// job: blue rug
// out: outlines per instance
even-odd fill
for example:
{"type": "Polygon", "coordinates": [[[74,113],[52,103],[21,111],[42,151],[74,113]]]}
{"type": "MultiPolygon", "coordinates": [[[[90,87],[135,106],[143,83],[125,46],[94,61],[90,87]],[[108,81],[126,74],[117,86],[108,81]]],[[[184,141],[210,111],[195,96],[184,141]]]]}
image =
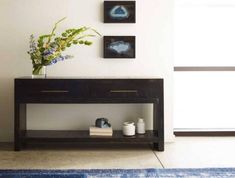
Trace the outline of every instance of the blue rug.
{"type": "Polygon", "coordinates": [[[205,168],[203,169],[102,169],[80,170],[0,170],[0,178],[235,178],[235,168],[205,168]]]}

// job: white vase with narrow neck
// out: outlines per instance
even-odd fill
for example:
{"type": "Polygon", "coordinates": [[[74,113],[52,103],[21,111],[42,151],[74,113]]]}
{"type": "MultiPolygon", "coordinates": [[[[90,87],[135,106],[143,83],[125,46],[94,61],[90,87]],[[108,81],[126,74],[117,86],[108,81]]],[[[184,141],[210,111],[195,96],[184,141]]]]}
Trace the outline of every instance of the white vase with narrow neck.
{"type": "Polygon", "coordinates": [[[143,118],[138,118],[137,127],[137,134],[145,134],[145,123],[143,118]]]}

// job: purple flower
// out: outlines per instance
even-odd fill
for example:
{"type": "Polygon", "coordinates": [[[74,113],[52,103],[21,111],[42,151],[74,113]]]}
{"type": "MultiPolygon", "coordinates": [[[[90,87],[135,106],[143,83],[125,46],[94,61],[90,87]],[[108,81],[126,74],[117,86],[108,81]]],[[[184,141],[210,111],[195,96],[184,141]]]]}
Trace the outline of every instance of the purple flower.
{"type": "Polygon", "coordinates": [[[74,57],[71,55],[65,55],[64,58],[66,59],[70,59],[74,57]]]}
{"type": "Polygon", "coordinates": [[[51,61],[50,65],[57,63],[57,60],[55,59],[51,61]]]}
{"type": "Polygon", "coordinates": [[[51,49],[47,49],[42,52],[42,55],[45,57],[47,57],[53,54],[56,50],[55,48],[49,48],[51,49]]]}
{"type": "Polygon", "coordinates": [[[30,38],[30,43],[29,41],[30,47],[29,45],[30,48],[29,53],[31,54],[35,52],[36,52],[37,49],[34,37],[34,35],[31,35],[30,38]]]}
{"type": "Polygon", "coordinates": [[[66,56],[59,55],[59,56],[52,60],[50,64],[48,65],[52,65],[60,61],[64,61],[64,60],[72,58],[74,56],[68,55],[64,55],[66,56]]]}

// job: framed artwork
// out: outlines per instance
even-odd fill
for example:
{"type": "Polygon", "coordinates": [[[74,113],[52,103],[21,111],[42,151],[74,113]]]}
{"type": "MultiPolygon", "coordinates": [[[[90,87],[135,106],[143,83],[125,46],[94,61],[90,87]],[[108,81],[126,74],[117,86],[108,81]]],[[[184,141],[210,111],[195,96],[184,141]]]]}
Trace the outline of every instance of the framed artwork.
{"type": "Polygon", "coordinates": [[[136,22],[135,1],[104,1],[104,23],[134,23],[136,22]]]}
{"type": "Polygon", "coordinates": [[[135,58],[135,36],[104,36],[104,58],[135,58]]]}

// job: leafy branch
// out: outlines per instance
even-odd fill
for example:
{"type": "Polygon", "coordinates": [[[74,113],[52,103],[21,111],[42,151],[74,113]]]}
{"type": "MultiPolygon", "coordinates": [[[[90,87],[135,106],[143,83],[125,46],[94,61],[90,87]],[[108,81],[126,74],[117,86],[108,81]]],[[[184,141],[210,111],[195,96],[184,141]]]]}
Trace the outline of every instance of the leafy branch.
{"type": "Polygon", "coordinates": [[[55,24],[53,28],[51,33],[48,38],[48,42],[46,44],[46,49],[50,43],[52,36],[56,35],[54,33],[56,29],[58,24],[67,18],[65,17],[61,19],[57,22],[55,24]]]}

